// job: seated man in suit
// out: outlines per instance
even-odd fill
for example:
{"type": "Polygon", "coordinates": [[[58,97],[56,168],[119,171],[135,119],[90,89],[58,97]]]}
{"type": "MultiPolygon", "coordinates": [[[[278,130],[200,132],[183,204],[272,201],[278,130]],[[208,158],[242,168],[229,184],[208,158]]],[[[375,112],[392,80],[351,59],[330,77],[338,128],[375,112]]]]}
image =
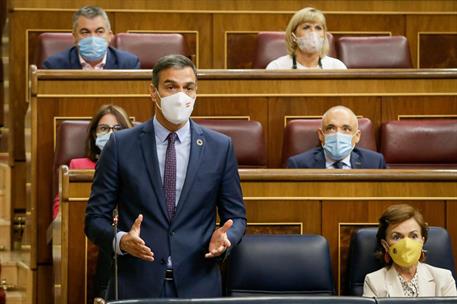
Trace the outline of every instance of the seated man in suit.
{"type": "Polygon", "coordinates": [[[358,121],[356,116],[349,108],[342,106],[336,106],[329,109],[322,117],[322,128],[317,130],[321,146],[291,157],[288,160],[288,168],[312,168],[343,169],[382,169],[386,167],[382,154],[372,151],[355,147],[360,139],[361,133],[358,127],[358,121]]]}
{"type": "Polygon", "coordinates": [[[103,9],[95,6],[85,6],[77,11],[73,16],[73,34],[75,45],[69,49],[65,50],[47,58],[43,64],[44,67],[50,69],[76,69],[91,70],[114,69],[136,69],[140,68],[140,62],[137,56],[127,52],[118,50],[109,46],[109,44],[113,36],[109,20],[107,15],[103,9]]]}

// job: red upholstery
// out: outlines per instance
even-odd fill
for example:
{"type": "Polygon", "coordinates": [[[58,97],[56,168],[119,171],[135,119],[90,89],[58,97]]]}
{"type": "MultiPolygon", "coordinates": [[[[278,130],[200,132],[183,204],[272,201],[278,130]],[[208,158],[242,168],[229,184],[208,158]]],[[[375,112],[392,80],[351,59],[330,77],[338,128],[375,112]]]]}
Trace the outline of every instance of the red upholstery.
{"type": "Polygon", "coordinates": [[[118,49],[130,52],[138,56],[139,58],[142,69],[151,69],[158,60],[160,58],[166,55],[173,54],[180,54],[190,58],[193,56],[189,52],[186,42],[182,34],[174,33],[118,33],[115,38],[116,45],[118,49]]]}
{"type": "Polygon", "coordinates": [[[43,33],[38,36],[38,40],[37,47],[35,55],[35,63],[39,68],[43,68],[42,64],[48,57],[71,47],[74,45],[74,41],[72,33],[64,32],[51,32],[47,33],[43,33]]]}
{"type": "Polygon", "coordinates": [[[219,119],[221,120],[213,119],[203,120],[197,119],[198,123],[203,126],[214,130],[224,134],[232,138],[232,140],[239,167],[243,168],[262,168],[266,167],[266,152],[262,125],[258,121],[239,120],[219,119]]]}
{"type": "Polygon", "coordinates": [[[382,124],[381,129],[381,149],[388,167],[393,168],[450,168],[457,169],[457,120],[406,120],[402,121],[390,121],[382,124]]]}
{"type": "Polygon", "coordinates": [[[337,52],[340,60],[343,61],[348,68],[411,68],[412,66],[407,38],[403,36],[371,36],[369,37],[340,37],[336,43],[337,52]]]}
{"type": "MultiPolygon", "coordinates": [[[[287,49],[285,39],[285,32],[259,32],[257,36],[256,45],[256,51],[255,56],[253,62],[253,69],[265,69],[269,62],[270,62],[277,58],[282,56],[287,55],[287,49]]],[[[332,34],[327,32],[327,36],[329,41],[330,50],[328,55],[332,57],[336,56],[334,39],[332,34]]]]}
{"type": "MultiPolygon", "coordinates": [[[[320,145],[320,142],[317,133],[317,129],[321,127],[321,119],[295,119],[288,122],[285,128],[284,133],[282,156],[282,163],[284,167],[286,167],[288,158],[294,155],[304,152],[320,145]]],[[[375,151],[376,151],[376,143],[371,120],[367,118],[360,118],[358,121],[361,132],[361,137],[357,146],[375,151]]]]}

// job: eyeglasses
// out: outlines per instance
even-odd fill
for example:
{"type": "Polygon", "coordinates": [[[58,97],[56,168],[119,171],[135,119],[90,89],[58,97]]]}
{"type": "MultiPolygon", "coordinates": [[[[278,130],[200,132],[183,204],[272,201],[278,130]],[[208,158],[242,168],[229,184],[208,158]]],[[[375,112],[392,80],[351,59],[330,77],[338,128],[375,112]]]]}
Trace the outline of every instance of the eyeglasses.
{"type": "Polygon", "coordinates": [[[101,124],[96,127],[96,134],[99,135],[104,135],[109,133],[110,131],[115,132],[116,132],[123,129],[124,128],[120,125],[116,125],[112,126],[112,127],[106,124],[101,124]]]}

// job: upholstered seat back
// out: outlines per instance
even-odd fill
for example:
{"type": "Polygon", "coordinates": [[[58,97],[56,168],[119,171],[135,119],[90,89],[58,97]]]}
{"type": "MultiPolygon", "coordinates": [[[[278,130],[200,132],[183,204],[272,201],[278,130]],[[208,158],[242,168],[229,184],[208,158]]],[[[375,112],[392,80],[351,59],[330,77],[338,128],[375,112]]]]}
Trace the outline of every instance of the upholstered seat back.
{"type": "Polygon", "coordinates": [[[75,158],[82,158],[87,156],[86,151],[86,140],[88,132],[89,122],[88,120],[66,120],[61,122],[60,126],[57,131],[56,144],[54,162],[54,167],[56,171],[60,165],[69,164],[70,161],[75,158]]]}
{"type": "Polygon", "coordinates": [[[48,57],[72,47],[74,44],[74,39],[72,33],[68,32],[45,32],[47,33],[42,33],[38,36],[38,40],[37,47],[35,51],[35,57],[34,62],[39,68],[43,68],[43,63],[48,57]]]}
{"type": "Polygon", "coordinates": [[[322,296],[318,297],[312,296],[289,296],[285,297],[275,296],[262,296],[260,297],[231,297],[209,298],[199,298],[187,299],[179,298],[175,299],[159,298],[145,299],[129,300],[111,301],[107,304],[184,304],[335,304],[377,304],[374,298],[353,297],[335,296],[322,296]]]}
{"type": "Polygon", "coordinates": [[[186,41],[182,35],[178,33],[120,33],[115,36],[115,42],[118,49],[130,52],[138,56],[140,63],[142,69],[151,69],[160,58],[166,55],[175,54],[180,54],[185,56],[191,58],[186,41]]]}
{"type": "Polygon", "coordinates": [[[229,296],[280,295],[334,295],[334,289],[328,243],[326,239],[319,235],[246,235],[241,243],[232,250],[227,267],[226,289],[229,296]]]}
{"type": "MultiPolygon", "coordinates": [[[[287,48],[285,38],[285,32],[259,32],[257,35],[255,56],[253,62],[253,69],[263,69],[272,61],[277,58],[282,56],[287,55],[287,48]]],[[[329,41],[329,45],[330,49],[328,55],[332,57],[336,57],[335,45],[332,33],[327,32],[327,37],[329,41]]]]}
{"type": "Polygon", "coordinates": [[[340,60],[343,61],[348,68],[410,68],[412,67],[408,42],[405,36],[370,36],[368,37],[340,37],[336,43],[337,52],[340,60]]]}
{"type": "Polygon", "coordinates": [[[391,121],[383,123],[381,127],[381,151],[384,155],[388,168],[450,168],[457,169],[457,120],[446,120],[436,119],[434,120],[413,120],[391,121]]]}
{"type": "MultiPolygon", "coordinates": [[[[374,254],[376,247],[376,238],[377,228],[362,228],[353,233],[350,244],[348,260],[348,270],[347,287],[349,294],[356,296],[361,296],[363,292],[363,285],[366,274],[373,272],[383,267],[382,263],[376,258],[374,254]]],[[[450,238],[448,232],[444,229],[440,227],[429,227],[428,239],[424,247],[426,251],[426,263],[438,267],[449,269],[453,274],[455,279],[455,269],[450,238]]]]}
{"type": "MultiPolygon", "coordinates": [[[[284,132],[282,156],[282,163],[284,167],[287,165],[287,159],[292,156],[306,151],[320,145],[320,142],[317,133],[317,129],[321,127],[321,119],[293,119],[288,122],[285,128],[284,132]]],[[[376,151],[376,142],[372,125],[371,120],[367,118],[359,118],[359,128],[361,131],[361,137],[358,146],[364,148],[376,151]]]]}
{"type": "Polygon", "coordinates": [[[262,168],[266,167],[266,149],[263,128],[259,121],[228,119],[196,119],[197,123],[208,128],[219,132],[231,137],[238,163],[240,168],[262,168]]]}

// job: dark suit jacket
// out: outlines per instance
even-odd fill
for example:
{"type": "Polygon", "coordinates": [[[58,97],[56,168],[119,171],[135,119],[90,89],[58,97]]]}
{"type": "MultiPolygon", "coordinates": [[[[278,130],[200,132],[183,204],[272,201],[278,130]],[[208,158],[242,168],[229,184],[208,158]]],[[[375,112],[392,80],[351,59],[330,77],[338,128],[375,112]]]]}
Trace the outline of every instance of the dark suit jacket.
{"type": "MultiPolygon", "coordinates": [[[[355,147],[351,153],[351,167],[354,169],[385,169],[386,167],[384,159],[382,154],[369,150],[355,147]]],[[[287,168],[326,168],[324,151],[322,147],[318,147],[307,151],[289,158],[287,168]]]]}
{"type": "MultiPolygon", "coordinates": [[[[82,69],[79,59],[78,51],[76,46],[75,46],[62,52],[60,52],[47,58],[43,63],[43,67],[46,69],[82,69]]],[[[127,52],[115,49],[116,48],[109,47],[107,52],[107,56],[106,63],[104,69],[140,69],[140,62],[137,56],[127,52]]]]}
{"type": "Polygon", "coordinates": [[[174,219],[169,222],[157,156],[153,121],[151,120],[141,125],[114,133],[106,145],[97,164],[91,194],[86,211],[85,232],[89,239],[106,251],[113,253],[113,243],[112,212],[117,203],[119,210],[119,230],[128,232],[139,213],[143,214],[140,236],[154,253],[155,262],[147,262],[127,254],[118,257],[119,269],[119,295],[121,299],[134,298],[159,297],[163,286],[167,257],[171,255],[173,263],[174,280],[179,297],[191,298],[200,297],[219,297],[222,292],[220,271],[217,259],[205,259],[204,255],[208,250],[209,241],[215,228],[217,207],[221,223],[225,223],[228,219],[234,219],[234,224],[227,234],[233,246],[239,243],[244,233],[246,224],[245,212],[236,160],[230,138],[221,134],[202,127],[191,121],[191,151],[185,180],[174,219]]]}

